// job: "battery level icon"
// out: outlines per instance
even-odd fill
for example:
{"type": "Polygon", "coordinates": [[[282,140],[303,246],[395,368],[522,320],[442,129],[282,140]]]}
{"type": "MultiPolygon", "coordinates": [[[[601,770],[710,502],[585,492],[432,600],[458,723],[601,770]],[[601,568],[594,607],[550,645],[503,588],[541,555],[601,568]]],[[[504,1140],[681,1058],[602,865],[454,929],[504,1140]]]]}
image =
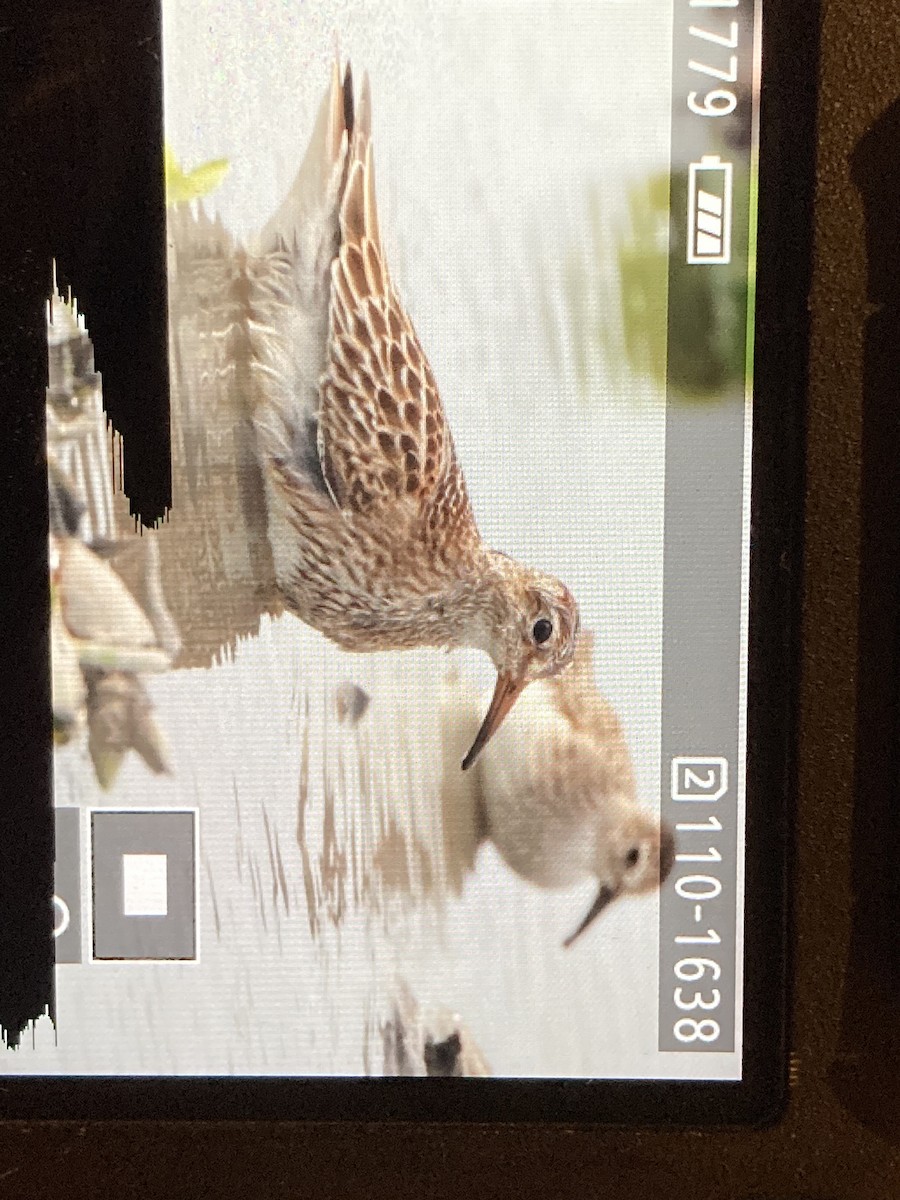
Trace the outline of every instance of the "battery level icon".
{"type": "Polygon", "coordinates": [[[689,165],[687,260],[688,264],[728,264],[731,258],[732,195],[733,191],[733,163],[722,161],[718,156],[710,155],[689,165]]]}

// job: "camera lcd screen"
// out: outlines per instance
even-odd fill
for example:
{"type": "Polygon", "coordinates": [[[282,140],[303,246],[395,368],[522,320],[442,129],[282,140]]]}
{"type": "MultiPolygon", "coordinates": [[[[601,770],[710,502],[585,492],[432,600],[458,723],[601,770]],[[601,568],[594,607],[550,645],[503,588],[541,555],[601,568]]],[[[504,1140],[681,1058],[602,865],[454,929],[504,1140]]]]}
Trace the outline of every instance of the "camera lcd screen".
{"type": "Polygon", "coordinates": [[[122,480],[129,451],[104,409],[104,348],[79,304],[77,278],[47,296],[47,431],[53,714],[55,1008],[0,1059],[9,1075],[121,1077],[477,1077],[487,1080],[741,1081],[743,1064],[747,690],[757,170],[761,5],[750,0],[428,0],[377,4],[163,0],[162,62],[172,503],[153,528],[136,526],[122,480]]]}

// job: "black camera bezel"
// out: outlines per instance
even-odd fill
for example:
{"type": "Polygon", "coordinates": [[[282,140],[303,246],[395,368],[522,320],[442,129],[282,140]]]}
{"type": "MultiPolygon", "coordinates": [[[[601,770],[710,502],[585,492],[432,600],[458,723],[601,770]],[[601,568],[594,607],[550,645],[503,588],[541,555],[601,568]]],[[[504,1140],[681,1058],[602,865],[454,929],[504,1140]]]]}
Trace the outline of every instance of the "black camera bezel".
{"type": "MultiPolygon", "coordinates": [[[[585,1123],[622,1127],[757,1124],[777,1120],[787,1100],[789,878],[799,651],[799,581],[803,484],[803,438],[811,248],[818,18],[817,6],[791,0],[766,6],[764,13],[753,429],[753,471],[747,791],[743,1078],[740,1082],[462,1079],[27,1077],[8,1074],[0,1078],[0,1117],[35,1119],[160,1118],[585,1123]]],[[[42,0],[12,33],[20,38],[24,65],[3,83],[5,161],[18,167],[22,192],[3,234],[0,299],[12,335],[3,354],[9,396],[21,407],[11,421],[5,461],[4,533],[9,617],[1,688],[7,713],[0,761],[5,809],[0,815],[4,921],[0,936],[0,973],[7,972],[0,1003],[18,979],[39,995],[53,961],[45,946],[17,938],[16,921],[40,925],[52,879],[52,828],[46,576],[46,485],[43,449],[46,370],[42,304],[33,312],[35,297],[48,294],[51,237],[63,228],[52,188],[67,187],[73,214],[68,242],[97,214],[104,187],[116,189],[118,205],[132,198],[148,216],[142,234],[105,274],[113,296],[132,305],[146,363],[165,351],[165,304],[157,290],[164,267],[164,202],[147,164],[160,148],[161,83],[152,48],[160,43],[156,0],[130,5],[68,5],[42,0]],[[108,19],[119,57],[82,76],[82,94],[93,95],[111,75],[133,100],[126,112],[111,113],[101,140],[106,151],[118,144],[118,162],[85,159],[61,181],[52,172],[67,134],[65,119],[52,128],[36,86],[63,68],[41,54],[42,39],[53,35],[62,46],[63,7],[69,28],[108,19]],[[128,255],[145,255],[147,287],[140,299],[127,294],[128,255]],[[138,117],[146,139],[136,151],[133,123],[138,117]]],[[[148,421],[167,418],[163,399],[150,406],[148,421]]],[[[103,110],[103,97],[96,93],[94,121],[103,110]]]]}

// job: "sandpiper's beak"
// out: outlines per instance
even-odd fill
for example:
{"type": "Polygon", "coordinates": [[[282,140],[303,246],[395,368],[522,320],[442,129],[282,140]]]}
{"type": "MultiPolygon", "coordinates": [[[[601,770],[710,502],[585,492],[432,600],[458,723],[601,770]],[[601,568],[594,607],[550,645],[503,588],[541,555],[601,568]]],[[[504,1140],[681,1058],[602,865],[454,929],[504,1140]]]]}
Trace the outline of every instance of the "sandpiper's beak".
{"type": "Polygon", "coordinates": [[[505,673],[499,673],[496,685],[490,706],[473,744],[462,763],[462,769],[467,770],[475,761],[481,751],[499,727],[527,683],[523,678],[515,678],[505,673]]]}
{"type": "Polygon", "coordinates": [[[590,909],[574,933],[567,938],[563,944],[564,948],[569,948],[604,910],[617,894],[615,890],[606,885],[602,885],[590,909]]]}

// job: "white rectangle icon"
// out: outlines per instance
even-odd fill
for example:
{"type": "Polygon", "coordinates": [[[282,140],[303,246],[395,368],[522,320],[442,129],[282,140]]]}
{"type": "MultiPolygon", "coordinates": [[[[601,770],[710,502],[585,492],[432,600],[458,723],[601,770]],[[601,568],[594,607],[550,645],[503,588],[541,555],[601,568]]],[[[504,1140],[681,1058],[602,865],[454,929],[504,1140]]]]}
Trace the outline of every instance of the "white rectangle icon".
{"type": "Polygon", "coordinates": [[[728,264],[731,260],[732,206],[733,194],[733,164],[721,160],[717,155],[709,155],[689,165],[687,253],[687,263],[692,264],[728,264]]]}
{"type": "Polygon", "coordinates": [[[122,854],[123,896],[123,915],[131,917],[166,917],[168,912],[167,854],[122,854]]]}

